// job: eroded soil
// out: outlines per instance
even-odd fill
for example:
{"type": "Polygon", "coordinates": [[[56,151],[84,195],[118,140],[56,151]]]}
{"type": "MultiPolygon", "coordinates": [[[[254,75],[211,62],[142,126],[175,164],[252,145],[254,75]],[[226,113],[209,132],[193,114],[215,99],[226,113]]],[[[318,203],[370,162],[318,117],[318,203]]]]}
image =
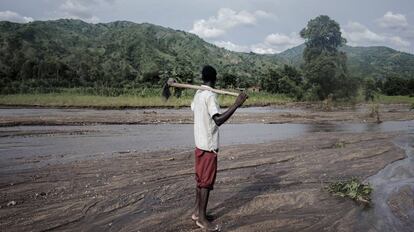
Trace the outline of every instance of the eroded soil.
{"type": "MultiPolygon", "coordinates": [[[[223,147],[219,155],[219,171],[215,188],[211,195],[209,210],[225,231],[362,231],[358,217],[367,209],[351,200],[339,198],[329,194],[324,188],[329,182],[351,177],[357,177],[364,179],[376,173],[388,164],[406,157],[404,152],[391,142],[399,134],[393,133],[312,133],[298,138],[261,144],[251,144],[223,147]]],[[[174,150],[144,153],[136,152],[123,154],[109,158],[77,161],[63,164],[54,164],[39,168],[32,168],[4,173],[0,179],[0,231],[200,231],[190,218],[194,199],[193,150],[174,150]]],[[[388,202],[398,217],[410,216],[408,206],[401,201],[405,199],[412,200],[413,189],[403,189],[388,202]]],[[[370,226],[365,224],[363,232],[370,226]]],[[[236,120],[242,121],[242,114],[236,120]]]]}

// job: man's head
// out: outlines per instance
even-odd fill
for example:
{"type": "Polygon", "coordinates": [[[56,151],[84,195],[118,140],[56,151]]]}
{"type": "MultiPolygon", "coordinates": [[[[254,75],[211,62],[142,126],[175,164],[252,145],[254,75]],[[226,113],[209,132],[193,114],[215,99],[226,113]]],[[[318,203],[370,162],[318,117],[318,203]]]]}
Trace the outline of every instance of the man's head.
{"type": "Polygon", "coordinates": [[[209,84],[210,84],[210,86],[214,87],[215,84],[217,79],[217,73],[215,69],[211,66],[209,65],[207,65],[203,67],[202,72],[202,79],[204,83],[209,84]]]}

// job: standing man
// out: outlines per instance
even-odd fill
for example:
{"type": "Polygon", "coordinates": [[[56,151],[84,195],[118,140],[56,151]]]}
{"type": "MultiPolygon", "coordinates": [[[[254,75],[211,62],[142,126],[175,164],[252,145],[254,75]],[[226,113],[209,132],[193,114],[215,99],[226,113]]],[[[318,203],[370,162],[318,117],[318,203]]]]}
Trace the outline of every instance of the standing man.
{"type": "MultiPolygon", "coordinates": [[[[209,222],[206,212],[210,192],[213,188],[216,176],[217,168],[217,156],[219,148],[219,127],[231,117],[238,107],[242,105],[247,98],[246,93],[241,93],[237,98],[234,104],[224,113],[220,114],[216,94],[208,90],[198,90],[195,95],[192,103],[191,108],[194,113],[194,133],[196,149],[195,150],[195,178],[197,183],[196,192],[196,198],[194,210],[192,217],[198,226],[209,231],[218,231],[219,227],[209,222]]],[[[215,87],[217,72],[212,66],[207,65],[202,68],[202,79],[204,83],[203,87],[211,88],[215,87]]]]}

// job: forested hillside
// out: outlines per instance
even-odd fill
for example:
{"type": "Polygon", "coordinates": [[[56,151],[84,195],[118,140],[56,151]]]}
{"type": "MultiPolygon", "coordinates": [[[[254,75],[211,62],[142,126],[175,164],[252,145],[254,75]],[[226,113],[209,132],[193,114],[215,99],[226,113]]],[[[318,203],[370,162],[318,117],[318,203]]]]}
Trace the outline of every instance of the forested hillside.
{"type": "MultiPolygon", "coordinates": [[[[349,71],[352,75],[364,78],[368,77],[381,78],[392,75],[407,78],[414,78],[414,55],[397,51],[387,47],[358,47],[344,46],[339,49],[347,54],[348,63],[347,61],[349,71]]],[[[303,44],[287,50],[277,55],[279,58],[283,59],[285,63],[299,67],[303,64],[303,52],[306,45],[303,44]]]]}
{"type": "MultiPolygon", "coordinates": [[[[141,24],[123,21],[109,23],[89,24],[79,20],[60,19],[55,21],[37,21],[25,24],[6,22],[0,22],[0,93],[46,92],[60,88],[70,88],[103,89],[107,88],[126,89],[149,87],[158,87],[165,78],[172,76],[188,82],[198,79],[199,71],[203,65],[210,64],[216,67],[226,83],[218,83],[223,86],[229,83],[237,87],[247,87],[261,84],[265,78],[269,78],[273,70],[282,68],[285,63],[300,67],[303,61],[302,54],[305,46],[301,45],[276,55],[260,55],[252,53],[239,53],[229,51],[206,42],[195,35],[190,33],[145,23],[141,24]]],[[[405,77],[412,77],[414,70],[414,55],[399,52],[385,47],[350,47],[346,46],[341,49],[346,52],[348,57],[348,66],[351,75],[361,77],[381,77],[392,74],[405,77]]]]}
{"type": "Polygon", "coordinates": [[[121,21],[104,24],[89,24],[79,20],[72,20],[63,19],[55,21],[36,22],[25,24],[19,24],[7,22],[0,22],[0,62],[1,88],[3,93],[29,90],[34,88],[47,90],[58,87],[93,87],[130,88],[157,85],[164,76],[174,76],[188,81],[197,76],[202,65],[210,64],[216,67],[220,73],[224,75],[230,73],[238,77],[238,85],[243,86],[254,85],[258,80],[268,69],[277,65],[277,57],[231,52],[208,43],[192,34],[146,23],[142,24],[121,21]]]}

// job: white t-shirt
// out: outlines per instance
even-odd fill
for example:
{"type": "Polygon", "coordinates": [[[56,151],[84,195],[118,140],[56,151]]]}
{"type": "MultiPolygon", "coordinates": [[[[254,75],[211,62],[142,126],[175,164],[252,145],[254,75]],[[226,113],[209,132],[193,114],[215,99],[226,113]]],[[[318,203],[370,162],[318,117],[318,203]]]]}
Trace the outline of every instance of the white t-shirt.
{"type": "MultiPolygon", "coordinates": [[[[216,94],[208,90],[198,90],[195,95],[193,100],[191,104],[191,108],[194,113],[194,131],[195,143],[196,147],[202,150],[211,151],[217,150],[219,146],[219,127],[217,126],[212,118],[216,114],[218,114],[220,109],[217,100],[216,94]]],[[[201,85],[204,87],[211,88],[211,87],[205,85],[201,85]]]]}

